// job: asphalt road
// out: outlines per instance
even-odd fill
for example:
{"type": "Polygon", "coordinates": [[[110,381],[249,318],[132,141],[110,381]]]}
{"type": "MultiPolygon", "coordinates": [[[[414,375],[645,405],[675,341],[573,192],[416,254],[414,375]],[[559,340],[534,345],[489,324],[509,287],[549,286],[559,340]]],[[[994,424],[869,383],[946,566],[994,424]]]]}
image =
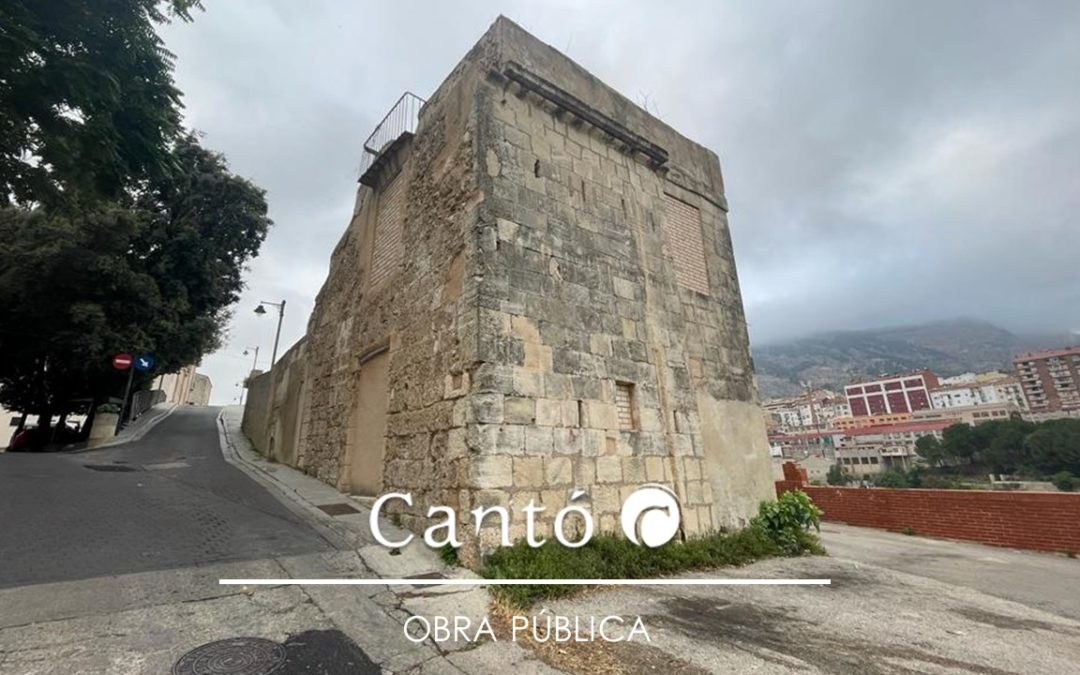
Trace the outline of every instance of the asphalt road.
{"type": "Polygon", "coordinates": [[[67,454],[0,453],[0,588],[233,561],[252,560],[332,550],[331,545],[256,482],[222,458],[216,422],[217,408],[182,407],[138,441],[107,449],[67,454]]]}
{"type": "Polygon", "coordinates": [[[866,563],[967,588],[1080,621],[1080,560],[1058,555],[994,547],[977,544],[901,535],[884,531],[827,523],[822,525],[822,542],[833,557],[866,563]]]}

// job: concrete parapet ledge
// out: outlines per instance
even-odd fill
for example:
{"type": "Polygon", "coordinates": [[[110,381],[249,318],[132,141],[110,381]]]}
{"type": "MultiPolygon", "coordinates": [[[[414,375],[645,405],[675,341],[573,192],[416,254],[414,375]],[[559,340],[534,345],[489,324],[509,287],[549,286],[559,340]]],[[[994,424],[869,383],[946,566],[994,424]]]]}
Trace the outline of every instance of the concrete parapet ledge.
{"type": "Polygon", "coordinates": [[[173,413],[178,405],[170,403],[159,403],[152,407],[123,429],[114,437],[102,443],[91,446],[84,442],[69,445],[64,447],[64,451],[74,453],[108,448],[140,440],[163,420],[173,413]]]}

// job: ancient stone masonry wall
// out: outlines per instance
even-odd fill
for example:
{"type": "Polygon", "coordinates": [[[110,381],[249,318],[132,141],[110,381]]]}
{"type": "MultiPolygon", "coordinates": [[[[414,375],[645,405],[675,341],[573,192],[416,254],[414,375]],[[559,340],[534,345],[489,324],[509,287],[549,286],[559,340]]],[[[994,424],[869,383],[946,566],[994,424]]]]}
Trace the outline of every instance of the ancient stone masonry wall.
{"type": "MultiPolygon", "coordinates": [[[[621,502],[646,481],[672,486],[683,506],[684,530],[689,534],[744,522],[771,490],[765,434],[746,427],[744,440],[712,421],[703,428],[700,410],[758,423],[747,340],[715,156],[684,141],[674,144],[686,166],[660,170],[634,157],[602,131],[503,78],[507,54],[487,66],[488,75],[477,95],[477,133],[483,201],[478,279],[480,334],[467,431],[475,504],[508,506],[517,515],[530,500],[545,507],[547,526],[575,488],[586,491],[599,527],[614,531],[621,502]],[[672,240],[664,219],[673,203],[700,228],[695,241],[672,240]],[[697,244],[697,268],[677,268],[678,250],[697,244]],[[690,190],[670,180],[672,174],[700,177],[690,190]],[[629,422],[617,404],[629,398],[632,411],[629,422]],[[717,504],[713,490],[718,484],[728,494],[717,504]]],[[[534,67],[553,84],[598,98],[596,80],[533,38],[509,34],[500,46],[514,45],[511,55],[534,67]]],[[[657,122],[637,129],[645,138],[673,134],[657,122]]],[[[623,98],[609,117],[627,117],[626,109],[635,107],[623,98]]],[[[525,535],[520,517],[511,528],[512,539],[525,535]]]]}
{"type": "Polygon", "coordinates": [[[358,401],[359,374],[368,356],[386,348],[389,360],[387,422],[381,491],[414,492],[418,501],[404,514],[408,519],[426,511],[429,502],[456,506],[466,473],[464,446],[464,398],[469,386],[468,366],[475,343],[475,295],[470,272],[475,204],[480,199],[473,182],[472,93],[477,78],[461,67],[424,106],[419,127],[411,141],[401,144],[394,165],[374,189],[361,187],[355,216],[334,254],[328,279],[320,293],[309,326],[309,401],[297,465],[344,490],[349,490],[350,463],[360,449],[353,420],[358,401]]]}
{"type": "Polygon", "coordinates": [[[458,509],[468,473],[468,459],[463,440],[470,365],[476,345],[475,285],[473,281],[475,207],[481,198],[474,181],[473,109],[471,100],[476,74],[457,71],[425,106],[410,161],[413,179],[408,195],[406,225],[403,238],[407,252],[400,282],[402,319],[395,341],[391,344],[390,387],[384,488],[413,493],[416,500],[412,508],[402,511],[406,525],[415,525],[430,505],[439,504],[458,509]]]}
{"type": "MultiPolygon", "coordinates": [[[[547,510],[540,516],[540,535],[549,537],[555,514],[580,489],[599,529],[615,531],[622,500],[647,481],[668,485],[681,501],[685,535],[743,523],[773,491],[764,422],[757,407],[745,324],[728,229],[722,179],[716,156],[663,124],[509,21],[500,18],[423,106],[416,135],[397,141],[375,188],[361,187],[352,221],[334,252],[329,274],[309,323],[300,384],[290,385],[301,419],[291,426],[297,466],[344,490],[350,489],[350,464],[363,443],[356,426],[359,383],[366,358],[387,349],[388,404],[381,492],[411,492],[413,507],[390,502],[407,526],[422,529],[429,505],[447,505],[462,515],[478,506],[506,506],[512,514],[511,539],[525,536],[524,506],[531,501],[547,510]]],[[[499,533],[493,520],[478,541],[468,536],[472,524],[458,528],[468,543],[461,556],[471,564],[499,533]]]]}

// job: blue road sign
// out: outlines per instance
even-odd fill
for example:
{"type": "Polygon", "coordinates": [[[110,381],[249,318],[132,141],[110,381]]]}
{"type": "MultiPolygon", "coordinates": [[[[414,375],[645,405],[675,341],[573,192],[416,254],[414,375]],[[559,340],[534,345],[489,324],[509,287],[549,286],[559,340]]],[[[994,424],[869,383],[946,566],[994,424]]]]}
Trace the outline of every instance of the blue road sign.
{"type": "Polygon", "coordinates": [[[149,354],[141,354],[136,357],[133,364],[133,367],[140,372],[150,372],[154,368],[156,361],[153,355],[149,354]]]}

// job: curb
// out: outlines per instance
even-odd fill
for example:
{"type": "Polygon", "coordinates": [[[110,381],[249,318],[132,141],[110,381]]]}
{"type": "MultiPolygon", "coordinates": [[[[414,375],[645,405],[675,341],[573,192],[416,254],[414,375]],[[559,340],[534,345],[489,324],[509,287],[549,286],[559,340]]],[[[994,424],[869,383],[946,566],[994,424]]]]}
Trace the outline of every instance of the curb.
{"type": "Polygon", "coordinates": [[[104,449],[139,441],[162,421],[170,416],[177,408],[178,404],[163,404],[164,412],[150,419],[128,436],[123,436],[119,434],[106,442],[86,448],[85,443],[79,444],[84,446],[63,450],[64,453],[74,454],[104,449]]]}
{"type": "MultiPolygon", "coordinates": [[[[388,551],[377,542],[369,530],[370,507],[361,501],[291,467],[266,461],[255,451],[239,429],[225,422],[226,412],[224,408],[218,416],[219,441],[226,460],[272,491],[280,500],[331,540],[343,542],[346,548],[358,551],[368,566],[381,567],[370,558],[373,552],[380,557],[388,551]],[[319,507],[347,502],[357,513],[340,516],[330,515],[319,507]],[[293,486],[275,474],[294,475],[307,486],[293,486]]],[[[467,568],[448,567],[435,552],[423,545],[419,537],[415,537],[412,543],[400,550],[415,563],[423,566],[424,572],[438,572],[449,578],[461,577],[480,578],[467,568]]],[[[411,533],[380,518],[380,528],[390,536],[397,538],[411,533]]],[[[393,558],[400,563],[402,558],[393,558]]]]}
{"type": "Polygon", "coordinates": [[[314,504],[286,486],[275,476],[244,455],[255,452],[250,449],[241,450],[230,433],[224,418],[225,412],[224,407],[217,417],[217,423],[220,449],[225,460],[267,489],[292,512],[301,518],[337,549],[349,548],[356,549],[368,544],[357,535],[346,528],[342,528],[314,504]]]}

